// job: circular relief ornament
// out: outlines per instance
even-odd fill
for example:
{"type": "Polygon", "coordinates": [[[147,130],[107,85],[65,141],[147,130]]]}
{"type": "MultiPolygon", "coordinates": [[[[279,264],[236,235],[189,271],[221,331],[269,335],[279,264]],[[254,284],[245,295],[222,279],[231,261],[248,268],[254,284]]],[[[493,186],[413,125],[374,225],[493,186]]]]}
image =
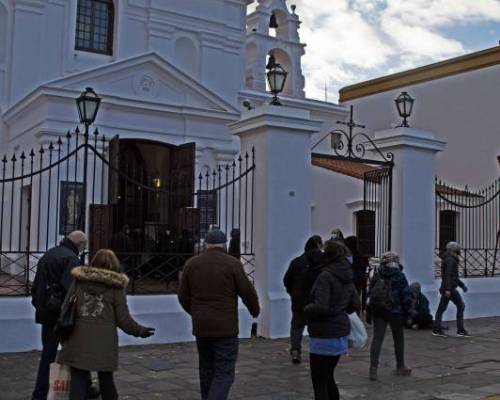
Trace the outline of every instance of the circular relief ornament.
{"type": "Polygon", "coordinates": [[[156,78],[150,75],[146,74],[140,74],[135,77],[134,82],[134,90],[139,96],[144,97],[155,97],[157,93],[158,87],[158,83],[156,78]]]}

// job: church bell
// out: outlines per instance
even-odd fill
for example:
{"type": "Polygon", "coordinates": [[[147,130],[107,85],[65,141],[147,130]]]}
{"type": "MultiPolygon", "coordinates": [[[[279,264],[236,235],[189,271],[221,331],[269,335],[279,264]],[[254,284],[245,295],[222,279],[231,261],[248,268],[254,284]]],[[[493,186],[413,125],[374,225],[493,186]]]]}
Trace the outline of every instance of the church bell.
{"type": "Polygon", "coordinates": [[[276,16],[273,12],[270,19],[269,28],[278,28],[278,24],[277,21],[276,16]]]}

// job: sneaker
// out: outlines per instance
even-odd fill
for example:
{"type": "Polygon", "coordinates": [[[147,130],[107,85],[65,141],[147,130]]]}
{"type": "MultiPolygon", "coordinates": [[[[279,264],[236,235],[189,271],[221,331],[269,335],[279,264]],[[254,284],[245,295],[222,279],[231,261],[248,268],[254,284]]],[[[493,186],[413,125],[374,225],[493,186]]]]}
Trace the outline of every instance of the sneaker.
{"type": "Polygon", "coordinates": [[[378,377],[377,371],[377,367],[370,367],[369,374],[369,380],[372,381],[377,381],[378,377]]]}
{"type": "Polygon", "coordinates": [[[472,337],[465,329],[463,330],[461,330],[457,331],[457,337],[469,338],[472,337]]]}
{"type": "Polygon", "coordinates": [[[300,364],[301,362],[301,352],[297,350],[292,350],[290,354],[291,354],[291,360],[293,364],[300,364]]]}
{"type": "Polygon", "coordinates": [[[409,376],[413,373],[412,372],[411,368],[405,366],[397,369],[396,368],[395,374],[398,376],[409,376]]]}
{"type": "Polygon", "coordinates": [[[448,337],[448,335],[446,335],[442,329],[434,329],[432,333],[433,336],[440,337],[448,337]]]}

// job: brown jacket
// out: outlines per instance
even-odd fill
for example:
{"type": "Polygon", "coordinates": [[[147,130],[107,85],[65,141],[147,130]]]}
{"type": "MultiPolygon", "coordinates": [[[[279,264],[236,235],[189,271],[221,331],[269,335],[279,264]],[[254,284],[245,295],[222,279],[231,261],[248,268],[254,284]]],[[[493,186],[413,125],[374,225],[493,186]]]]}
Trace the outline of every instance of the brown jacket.
{"type": "Polygon", "coordinates": [[[125,289],[128,284],[128,277],[124,274],[100,268],[86,267],[78,267],[72,270],[72,274],[75,279],[75,284],[69,292],[67,298],[76,292],[77,302],[76,325],[69,339],[62,343],[62,348],[57,359],[59,363],[79,369],[93,371],[115,371],[118,367],[118,341],[117,326],[126,333],[135,336],[139,336],[144,332],[145,328],[134,321],[130,315],[127,303],[125,289]]]}
{"type": "Polygon", "coordinates": [[[185,264],[178,293],[179,300],[182,306],[192,317],[193,335],[201,337],[233,337],[238,335],[238,295],[242,298],[243,302],[253,317],[257,317],[260,311],[257,294],[246,274],[241,263],[233,257],[226,254],[222,249],[210,248],[200,255],[192,258],[185,264]]]}

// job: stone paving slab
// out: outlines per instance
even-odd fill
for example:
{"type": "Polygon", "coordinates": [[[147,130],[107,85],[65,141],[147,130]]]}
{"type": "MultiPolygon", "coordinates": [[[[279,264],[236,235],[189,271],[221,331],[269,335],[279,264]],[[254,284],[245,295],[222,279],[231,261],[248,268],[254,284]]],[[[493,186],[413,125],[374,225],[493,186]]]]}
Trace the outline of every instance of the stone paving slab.
{"type": "MultiPolygon", "coordinates": [[[[354,352],[342,358],[338,368],[336,377],[341,389],[342,399],[393,400],[500,400],[500,317],[467,321],[468,328],[475,336],[469,339],[450,337],[445,339],[432,337],[429,331],[406,331],[407,363],[415,369],[412,377],[395,377],[392,373],[394,365],[390,332],[386,337],[381,363],[379,382],[373,383],[367,379],[369,360],[368,349],[354,352]]],[[[190,400],[199,399],[196,350],[193,342],[183,344],[125,347],[120,349],[120,370],[115,376],[121,400],[190,400]]],[[[288,340],[241,340],[236,379],[230,398],[237,400],[309,400],[313,398],[306,353],[304,363],[296,367],[288,362],[288,340]]],[[[35,378],[39,352],[0,354],[0,400],[29,400],[35,378]]]]}

